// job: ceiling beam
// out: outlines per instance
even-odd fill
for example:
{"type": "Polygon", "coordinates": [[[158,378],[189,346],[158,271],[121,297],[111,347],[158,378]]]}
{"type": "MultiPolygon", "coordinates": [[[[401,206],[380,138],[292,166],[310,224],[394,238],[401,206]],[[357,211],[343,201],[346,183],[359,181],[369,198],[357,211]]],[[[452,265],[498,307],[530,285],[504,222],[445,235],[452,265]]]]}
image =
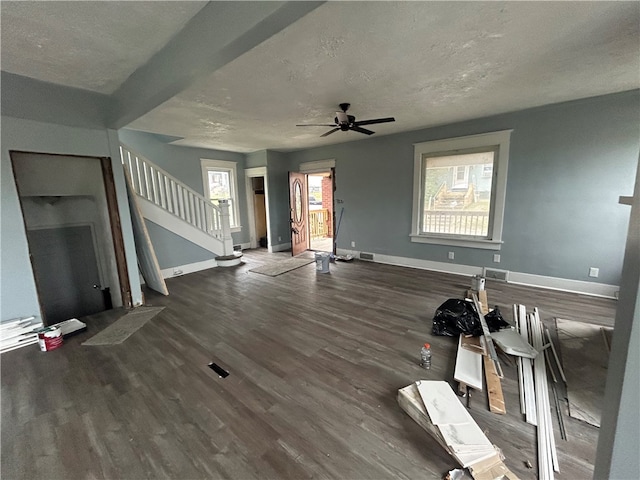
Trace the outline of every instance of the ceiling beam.
{"type": "Polygon", "coordinates": [[[198,12],[176,36],[144,65],[135,71],[114,93],[114,107],[109,117],[110,127],[118,129],[125,126],[163,103],[189,87],[279,32],[322,4],[323,1],[303,1],[275,2],[254,1],[250,2],[210,2],[198,12]]]}

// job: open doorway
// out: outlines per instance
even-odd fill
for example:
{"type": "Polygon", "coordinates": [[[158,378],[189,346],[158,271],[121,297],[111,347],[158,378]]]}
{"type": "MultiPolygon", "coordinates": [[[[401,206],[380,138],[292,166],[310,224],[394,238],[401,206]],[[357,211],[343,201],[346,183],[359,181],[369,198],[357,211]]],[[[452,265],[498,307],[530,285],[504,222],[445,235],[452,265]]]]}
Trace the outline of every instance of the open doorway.
{"type": "Polygon", "coordinates": [[[334,205],[335,177],[335,159],[300,163],[299,172],[289,172],[289,201],[291,236],[291,249],[293,257],[308,250],[322,251],[335,253],[335,244],[334,239],[336,222],[334,205]]]}
{"type": "Polygon", "coordinates": [[[315,251],[328,252],[334,252],[334,216],[333,193],[333,175],[331,171],[308,174],[307,179],[309,209],[308,207],[310,249],[315,251]]]}
{"type": "Polygon", "coordinates": [[[26,233],[43,323],[49,325],[72,318],[78,318],[121,306],[131,307],[131,300],[124,249],[115,246],[123,245],[110,160],[105,158],[55,155],[20,152],[10,152],[26,233]]]}
{"type": "Polygon", "coordinates": [[[249,248],[269,248],[270,252],[273,241],[270,234],[269,213],[268,180],[266,167],[257,167],[253,168],[245,169],[246,190],[247,198],[250,244],[249,248]]]}

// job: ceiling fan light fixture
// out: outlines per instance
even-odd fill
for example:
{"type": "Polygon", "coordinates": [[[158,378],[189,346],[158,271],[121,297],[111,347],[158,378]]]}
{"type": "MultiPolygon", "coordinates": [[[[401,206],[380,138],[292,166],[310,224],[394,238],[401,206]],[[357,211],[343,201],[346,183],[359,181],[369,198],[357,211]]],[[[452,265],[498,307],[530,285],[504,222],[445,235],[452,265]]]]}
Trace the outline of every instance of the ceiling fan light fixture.
{"type": "Polygon", "coordinates": [[[322,138],[340,130],[345,132],[350,130],[369,135],[376,133],[360,126],[364,125],[377,124],[381,123],[394,122],[396,118],[392,117],[381,118],[361,121],[356,121],[355,116],[346,113],[351,104],[348,103],[342,103],[338,106],[342,109],[342,112],[336,112],[334,119],[335,124],[299,124],[295,126],[323,126],[334,127],[333,129],[321,135],[322,138]]]}

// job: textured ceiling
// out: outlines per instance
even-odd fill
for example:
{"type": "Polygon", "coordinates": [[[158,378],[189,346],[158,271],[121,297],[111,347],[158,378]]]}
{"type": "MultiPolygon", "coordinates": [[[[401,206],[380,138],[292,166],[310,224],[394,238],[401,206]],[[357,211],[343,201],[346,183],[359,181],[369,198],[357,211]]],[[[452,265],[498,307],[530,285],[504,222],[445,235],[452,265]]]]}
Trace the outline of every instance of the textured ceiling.
{"type": "Polygon", "coordinates": [[[396,123],[371,126],[378,136],[556,102],[636,88],[640,85],[638,4],[611,2],[578,3],[570,2],[333,2],[323,5],[273,37],[134,122],[129,127],[184,137],[178,144],[244,151],[263,149],[295,149],[365,138],[361,133],[339,132],[323,139],[318,136],[328,129],[321,127],[294,127],[298,123],[331,123],[338,103],[351,102],[351,113],[360,119],[395,115],[396,123]]]}
{"type": "Polygon", "coordinates": [[[14,2],[2,1],[0,5],[2,26],[2,70],[48,82],[74,87],[106,94],[110,94],[136,70],[171,39],[207,2],[153,2],[149,1],[119,2],[102,1],[36,2],[30,1],[14,2]]]}
{"type": "MultiPolygon", "coordinates": [[[[128,124],[129,128],[182,138],[172,143],[244,152],[266,149],[283,150],[298,149],[367,138],[357,132],[338,132],[326,138],[318,137],[328,129],[321,127],[294,127],[299,123],[331,123],[338,103],[351,102],[351,112],[358,120],[395,115],[397,122],[370,126],[377,136],[475,118],[541,105],[640,88],[640,2],[328,2],[218,69],[182,86],[178,94],[128,124]]],[[[166,65],[176,65],[175,50],[161,50],[184,26],[196,40],[211,28],[206,22],[186,23],[207,2],[2,2],[2,70],[44,81],[110,94],[158,51],[166,65]]]]}

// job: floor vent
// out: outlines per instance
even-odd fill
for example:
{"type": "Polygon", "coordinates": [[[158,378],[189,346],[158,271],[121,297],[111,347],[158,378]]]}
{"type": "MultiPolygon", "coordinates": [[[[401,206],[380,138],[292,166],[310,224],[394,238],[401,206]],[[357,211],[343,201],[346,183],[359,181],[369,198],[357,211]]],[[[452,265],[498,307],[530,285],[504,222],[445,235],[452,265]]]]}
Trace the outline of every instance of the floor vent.
{"type": "Polygon", "coordinates": [[[218,374],[220,378],[226,378],[229,374],[229,372],[225,370],[221,367],[215,363],[212,362],[207,365],[218,374]]]}
{"type": "Polygon", "coordinates": [[[501,281],[508,282],[509,271],[490,268],[483,268],[483,276],[488,279],[497,280],[501,281]]]}
{"type": "Polygon", "coordinates": [[[374,255],[370,253],[367,253],[361,252],[359,258],[362,260],[374,261],[374,255]]]}

